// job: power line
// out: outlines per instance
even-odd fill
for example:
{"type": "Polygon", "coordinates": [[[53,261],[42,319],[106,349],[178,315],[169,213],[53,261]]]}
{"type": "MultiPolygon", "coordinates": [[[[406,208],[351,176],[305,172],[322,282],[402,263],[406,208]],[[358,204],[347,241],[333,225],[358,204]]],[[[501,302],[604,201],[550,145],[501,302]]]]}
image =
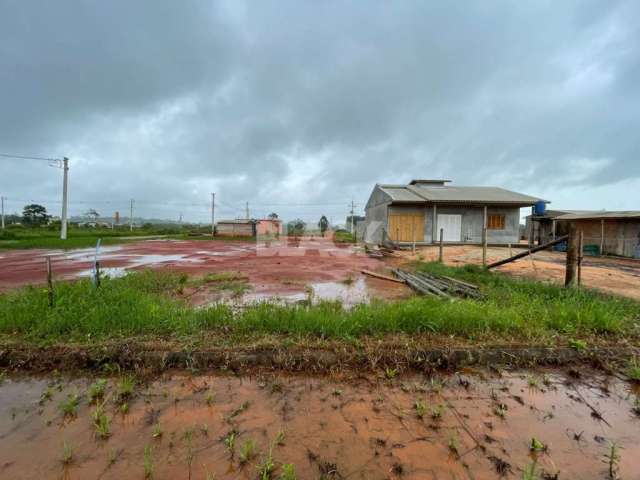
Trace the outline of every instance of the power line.
{"type": "Polygon", "coordinates": [[[62,159],[54,158],[40,157],[32,156],[16,155],[10,154],[0,153],[0,157],[10,158],[23,159],[33,160],[50,161],[59,161],[62,159]]]}

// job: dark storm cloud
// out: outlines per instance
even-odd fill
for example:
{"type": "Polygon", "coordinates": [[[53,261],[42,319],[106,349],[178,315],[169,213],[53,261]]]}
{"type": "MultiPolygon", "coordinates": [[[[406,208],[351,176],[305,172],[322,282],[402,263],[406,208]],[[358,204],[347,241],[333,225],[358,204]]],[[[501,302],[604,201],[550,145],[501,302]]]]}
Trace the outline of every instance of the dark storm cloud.
{"type": "MultiPolygon", "coordinates": [[[[5,2],[0,7],[0,151],[73,157],[72,200],[137,199],[151,201],[204,203],[213,189],[225,203],[238,208],[245,199],[265,204],[257,213],[275,209],[269,204],[365,201],[374,182],[402,182],[414,177],[450,177],[458,183],[497,184],[565,203],[559,206],[591,208],[594,194],[606,208],[638,208],[627,202],[633,186],[640,186],[637,132],[640,115],[640,6],[635,2],[254,2],[5,2]]],[[[0,163],[0,191],[12,198],[54,198],[60,190],[50,171],[26,162],[0,163]]],[[[316,211],[279,208],[288,214],[316,215],[316,211]]],[[[206,209],[193,208],[192,217],[206,219],[206,209]]],[[[344,215],[343,206],[326,206],[333,215],[344,215]]]]}

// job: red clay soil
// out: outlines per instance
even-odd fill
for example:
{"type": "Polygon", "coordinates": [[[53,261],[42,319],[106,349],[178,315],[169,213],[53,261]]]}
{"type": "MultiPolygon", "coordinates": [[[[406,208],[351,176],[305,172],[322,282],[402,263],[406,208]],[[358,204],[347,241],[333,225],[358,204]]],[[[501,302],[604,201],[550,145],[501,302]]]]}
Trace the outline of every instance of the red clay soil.
{"type": "MultiPolygon", "coordinates": [[[[352,245],[335,243],[331,239],[315,238],[304,238],[298,241],[284,237],[280,242],[247,242],[232,240],[194,240],[190,241],[168,240],[151,240],[101,248],[99,259],[102,270],[108,274],[120,274],[125,270],[133,270],[147,268],[168,269],[194,275],[201,275],[212,272],[237,272],[248,278],[254,295],[279,295],[304,292],[306,285],[329,282],[347,282],[362,278],[361,269],[378,270],[385,269],[382,261],[371,258],[352,245]]],[[[67,280],[88,276],[94,260],[95,248],[65,251],[59,250],[22,250],[0,252],[0,292],[26,284],[42,284],[46,278],[45,256],[52,258],[54,280],[67,280]]],[[[395,297],[405,295],[409,292],[404,286],[381,280],[366,278],[366,288],[386,297],[395,297]]]]}
{"type": "Polygon", "coordinates": [[[0,389],[0,479],[103,479],[146,478],[157,479],[198,479],[213,478],[256,479],[268,459],[273,467],[268,478],[281,478],[286,463],[294,466],[298,479],[473,479],[524,478],[524,469],[535,469],[536,475],[525,478],[594,479],[613,478],[636,479],[640,468],[640,418],[634,402],[639,392],[618,379],[583,371],[581,380],[554,370],[495,374],[480,370],[439,377],[418,375],[352,380],[307,376],[268,376],[256,378],[175,373],[146,384],[137,384],[132,395],[118,401],[117,378],[110,379],[104,393],[103,410],[109,420],[109,429],[103,437],[98,436],[92,415],[96,408],[86,395],[93,379],[33,378],[6,378],[0,389]],[[80,395],[76,413],[65,416],[58,405],[74,394],[80,395]],[[619,447],[610,478],[608,457],[613,443],[619,447]],[[122,402],[129,408],[123,413],[122,402]]]}

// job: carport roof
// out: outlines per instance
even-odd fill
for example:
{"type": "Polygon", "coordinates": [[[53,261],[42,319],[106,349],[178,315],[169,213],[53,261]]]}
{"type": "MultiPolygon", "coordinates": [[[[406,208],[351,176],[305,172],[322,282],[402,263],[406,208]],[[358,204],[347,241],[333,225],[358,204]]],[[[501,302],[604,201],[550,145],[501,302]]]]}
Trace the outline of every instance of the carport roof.
{"type": "Polygon", "coordinates": [[[601,219],[640,219],[640,211],[590,211],[592,212],[569,213],[555,217],[559,220],[578,220],[601,219]]]}
{"type": "Polygon", "coordinates": [[[478,203],[531,205],[544,200],[497,187],[434,185],[425,184],[411,185],[382,185],[378,187],[389,196],[393,202],[426,203],[478,203]]]}

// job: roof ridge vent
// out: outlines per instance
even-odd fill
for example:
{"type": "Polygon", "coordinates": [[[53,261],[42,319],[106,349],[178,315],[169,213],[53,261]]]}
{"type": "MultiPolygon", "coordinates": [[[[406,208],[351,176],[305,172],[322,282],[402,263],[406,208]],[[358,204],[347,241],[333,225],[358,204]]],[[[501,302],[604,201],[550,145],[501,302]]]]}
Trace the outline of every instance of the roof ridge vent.
{"type": "Polygon", "coordinates": [[[441,186],[445,186],[445,183],[451,183],[451,180],[439,179],[414,179],[408,184],[411,185],[418,185],[441,186]]]}

